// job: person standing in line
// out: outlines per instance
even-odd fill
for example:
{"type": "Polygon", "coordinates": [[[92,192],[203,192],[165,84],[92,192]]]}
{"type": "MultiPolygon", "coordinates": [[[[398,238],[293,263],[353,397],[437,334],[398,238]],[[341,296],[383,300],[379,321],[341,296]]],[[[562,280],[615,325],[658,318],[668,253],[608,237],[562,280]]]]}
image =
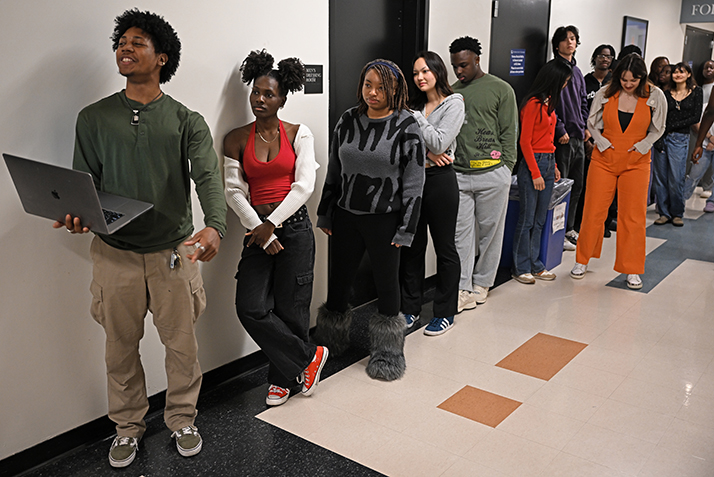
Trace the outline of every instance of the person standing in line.
{"type": "Polygon", "coordinates": [[[461,263],[458,311],[472,309],[486,301],[489,289],[494,284],[501,255],[512,169],[516,161],[516,149],[518,113],[514,91],[509,84],[497,77],[484,72],[480,66],[481,45],[479,41],[470,37],[462,37],[453,41],[450,46],[450,60],[458,81],[452,85],[454,91],[463,95],[465,102],[465,121],[458,135],[454,166],[459,187],[459,204],[455,240],[461,263]]]}
{"type": "Polygon", "coordinates": [[[302,394],[310,396],[314,391],[329,353],[327,348],[309,343],[309,328],[315,251],[312,227],[305,204],[314,190],[317,165],[314,153],[314,137],[307,126],[279,121],[278,112],[286,103],[287,95],[301,90],[305,80],[305,67],[296,57],[281,60],[275,70],[273,56],[264,50],[251,52],[241,65],[242,81],[251,86],[250,105],[256,120],[227,134],[224,140],[226,199],[247,230],[237,274],[236,311],[242,325],[269,358],[267,406],[282,405],[289,397],[291,387],[302,382],[302,394]]]}
{"type": "Polygon", "coordinates": [[[318,228],[331,237],[327,302],[318,309],[314,342],[326,345],[338,355],[349,347],[349,331],[352,315],[349,300],[353,283],[364,252],[369,254],[378,297],[378,311],[369,318],[370,358],[365,371],[371,378],[389,381],[401,378],[405,372],[404,343],[405,320],[400,314],[399,247],[411,245],[417,229],[423,189],[425,153],[419,124],[407,107],[407,83],[399,67],[390,60],[376,59],[366,64],[361,73],[358,90],[358,106],[344,112],[336,126],[332,137],[328,169],[318,210],[318,228]]]}
{"type": "MultiPolygon", "coordinates": [[[[703,153],[700,159],[697,161],[692,160],[692,165],[690,171],[685,180],[685,192],[684,196],[687,200],[692,196],[697,185],[701,185],[703,190],[700,197],[707,199],[704,209],[704,212],[710,213],[714,212],[714,199],[712,196],[712,164],[714,161],[714,141],[711,140],[714,135],[714,128],[710,128],[705,137],[703,144],[703,153]]],[[[701,78],[701,82],[700,86],[703,93],[703,105],[702,114],[703,114],[712,92],[712,86],[714,86],[714,61],[710,60],[702,64],[701,78]]],[[[694,138],[699,134],[699,123],[692,127],[694,138]]]]}
{"type": "MultiPolygon", "coordinates": [[[[587,108],[589,113],[591,107],[592,101],[597,91],[609,82],[612,76],[611,71],[613,61],[616,55],[615,49],[611,45],[603,44],[597,47],[594,51],[591,58],[591,63],[593,70],[584,77],[586,87],[587,99],[587,108]]],[[[584,141],[585,162],[583,188],[581,193],[581,197],[585,198],[587,183],[587,176],[594,146],[594,142],[591,136],[588,140],[584,141]]],[[[574,227],[577,233],[581,230],[582,216],[585,201],[581,199],[577,205],[574,227]]],[[[615,199],[606,220],[604,235],[607,238],[611,236],[611,232],[609,228],[612,219],[616,218],[616,199],[615,199]]]]}
{"type": "Polygon", "coordinates": [[[464,100],[462,95],[454,93],[448,82],[448,72],[440,56],[434,52],[424,51],[418,54],[413,65],[413,78],[417,91],[411,96],[410,105],[421,130],[427,151],[425,166],[425,181],[418,227],[411,246],[402,248],[400,260],[401,308],[408,329],[418,320],[422,304],[427,242],[427,224],[433,241],[437,259],[436,288],[433,304],[433,320],[425,327],[424,334],[432,336],[442,334],[453,326],[458,303],[460,264],[454,240],[459,200],[458,184],[452,164],[456,147],[456,138],[464,121],[464,100]]]}
{"type": "Polygon", "coordinates": [[[654,59],[651,63],[650,70],[648,76],[649,81],[654,84],[658,85],[660,75],[665,67],[669,65],[669,61],[667,57],[663,56],[659,56],[654,59]]]}
{"type": "Polygon", "coordinates": [[[555,164],[554,151],[554,140],[556,120],[555,112],[562,89],[566,86],[572,75],[572,68],[565,62],[555,59],[544,65],[538,73],[523,103],[520,113],[520,144],[524,160],[520,162],[518,170],[518,181],[520,212],[514,236],[513,253],[513,278],[523,284],[535,284],[536,279],[550,281],[557,277],[554,273],[546,269],[540,258],[542,230],[546,220],[554,183],[560,180],[560,173],[555,164]]]}
{"type": "Polygon", "coordinates": [[[680,227],[684,225],[683,217],[685,209],[685,186],[686,166],[689,144],[689,131],[691,126],[699,122],[702,112],[703,95],[701,88],[697,87],[692,76],[691,68],[685,63],[681,62],[673,66],[669,89],[665,94],[668,106],[666,132],[656,147],[653,156],[653,184],[659,216],[654,225],[663,225],[670,222],[675,226],[680,227]]]}
{"type": "MultiPolygon", "coordinates": [[[[112,467],[126,467],[134,461],[140,440],[146,429],[144,417],[149,408],[144,373],[139,352],[147,310],[152,312],[153,320],[166,351],[167,388],[164,421],[171,431],[180,455],[188,457],[201,452],[203,441],[194,423],[197,413],[196,406],[202,380],[195,329],[196,320],[204,311],[206,302],[202,279],[197,261],[209,261],[215,257],[226,229],[226,208],[219,165],[208,126],[201,115],[187,108],[163,92],[161,86],[172,78],[179,64],[181,43],[172,26],[158,15],[133,9],[116,18],[112,41],[119,73],[126,78],[126,88],[83,109],[77,119],[73,168],[92,174],[97,190],[153,203],[153,208],[113,234],[94,236],[90,251],[93,267],[91,315],[104,328],[106,335],[105,359],[108,383],[108,416],[116,425],[117,435],[110,446],[109,461],[112,467]],[[204,215],[205,228],[194,234],[191,204],[191,179],[195,184],[204,215]]],[[[67,215],[65,223],[57,222],[52,225],[76,234],[89,232],[79,218],[67,215]]]]}
{"type": "Polygon", "coordinates": [[[572,25],[558,27],[551,40],[553,52],[556,59],[560,59],[569,63],[573,71],[572,78],[562,93],[556,113],[557,118],[555,152],[556,161],[563,178],[569,178],[574,181],[570,196],[566,229],[566,235],[563,247],[565,251],[574,251],[578,237],[578,233],[574,228],[576,213],[583,189],[585,160],[584,142],[590,138],[590,134],[585,127],[588,115],[587,95],[584,77],[577,65],[574,57],[577,47],[580,43],[578,28],[572,25]]]}
{"type": "Polygon", "coordinates": [[[645,271],[647,194],[650,174],[650,148],[664,131],[667,112],[667,103],[661,90],[647,81],[646,65],[639,55],[629,54],[619,61],[609,85],[598,92],[593,100],[588,127],[596,143],[591,164],[582,226],[576,253],[576,262],[570,274],[573,279],[584,279],[590,258],[599,258],[602,250],[604,218],[617,191],[619,216],[616,248],[615,271],[627,274],[626,283],[630,289],[640,289],[643,285],[640,276],[645,271]]]}

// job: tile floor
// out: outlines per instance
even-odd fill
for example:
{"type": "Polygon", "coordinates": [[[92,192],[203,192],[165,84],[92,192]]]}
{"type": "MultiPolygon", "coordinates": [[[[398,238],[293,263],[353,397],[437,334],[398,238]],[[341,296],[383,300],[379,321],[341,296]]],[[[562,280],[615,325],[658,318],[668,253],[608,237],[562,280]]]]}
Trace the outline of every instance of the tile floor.
{"type": "MultiPolygon", "coordinates": [[[[148,428],[136,461],[124,471],[112,470],[105,459],[110,440],[94,443],[25,474],[32,476],[94,476],[123,474],[135,476],[194,475],[398,476],[579,477],[712,477],[714,472],[714,214],[702,214],[703,199],[690,199],[683,230],[668,225],[648,228],[648,258],[643,291],[624,289],[624,278],[612,270],[616,237],[605,240],[602,260],[593,260],[583,281],[568,278],[575,254],[566,252],[555,281],[524,285],[511,280],[494,289],[485,304],[457,316],[455,328],[440,337],[424,337],[420,328],[406,337],[407,372],[403,379],[390,383],[371,380],[365,373],[366,330],[354,326],[351,358],[330,358],[319,386],[313,397],[293,396],[285,405],[265,410],[266,369],[238,378],[200,397],[198,424],[206,441],[202,453],[188,460],[177,455],[159,412],[147,418],[148,428]],[[540,333],[583,344],[543,380],[496,365],[540,333]],[[438,407],[465,388],[479,390],[475,395],[497,396],[519,404],[490,426],[438,407]]],[[[420,325],[428,322],[430,305],[426,304],[420,325]]],[[[657,215],[649,211],[650,224],[657,215]]]]}
{"type": "MultiPolygon", "coordinates": [[[[396,476],[714,476],[714,262],[714,246],[708,251],[709,261],[685,259],[658,283],[650,284],[648,294],[620,288],[624,278],[612,270],[617,234],[604,242],[603,258],[592,261],[585,279],[574,281],[568,276],[575,254],[566,252],[555,281],[525,285],[511,280],[494,290],[485,304],[457,316],[454,329],[436,338],[413,332],[406,339],[407,372],[403,379],[390,383],[374,381],[365,375],[366,358],[325,380],[311,399],[292,399],[283,406],[262,412],[256,417],[386,475],[396,476]],[[585,344],[547,381],[506,369],[496,364],[540,333],[585,344]],[[441,403],[457,401],[456,406],[464,406],[463,389],[474,389],[519,403],[494,427],[440,408],[441,403]]],[[[710,232],[708,243],[714,245],[714,217],[702,214],[703,200],[690,200],[685,229],[657,227],[658,235],[670,234],[672,239],[648,238],[648,253],[664,245],[675,251],[695,219],[710,232]]],[[[648,215],[649,223],[656,217],[652,210],[648,215]]],[[[648,269],[661,267],[648,261],[648,269]]]]}

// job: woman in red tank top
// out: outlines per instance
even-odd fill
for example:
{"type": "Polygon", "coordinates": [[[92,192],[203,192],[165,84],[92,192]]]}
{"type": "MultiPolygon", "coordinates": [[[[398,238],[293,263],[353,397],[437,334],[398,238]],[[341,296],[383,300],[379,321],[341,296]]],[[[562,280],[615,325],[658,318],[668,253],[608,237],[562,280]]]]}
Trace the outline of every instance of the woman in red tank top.
{"type": "Polygon", "coordinates": [[[286,104],[287,94],[302,89],[305,79],[305,68],[298,58],[283,59],[273,70],[273,57],[264,50],[251,52],[241,65],[242,81],[251,85],[250,105],[256,120],[227,134],[224,140],[226,199],[247,230],[237,274],[236,311],[245,329],[268,357],[270,361],[268,376],[269,386],[266,403],[271,406],[283,404],[288,398],[292,387],[301,382],[303,394],[310,395],[318,383],[321,370],[328,356],[328,348],[309,343],[308,337],[314,261],[314,236],[305,203],[313,192],[317,165],[314,154],[314,138],[307,126],[279,121],[277,113],[286,104]]]}
{"type": "Polygon", "coordinates": [[[667,112],[667,103],[661,90],[647,81],[647,69],[640,55],[631,54],[620,60],[614,71],[610,85],[599,90],[594,97],[588,121],[588,128],[596,144],[588,174],[583,219],[576,252],[576,263],[570,274],[572,278],[579,279],[584,278],[590,258],[600,258],[604,232],[604,221],[616,191],[618,199],[618,217],[615,270],[627,275],[626,284],[631,289],[643,288],[640,275],[644,273],[645,257],[647,194],[650,175],[650,150],[653,144],[664,132],[667,112]]]}

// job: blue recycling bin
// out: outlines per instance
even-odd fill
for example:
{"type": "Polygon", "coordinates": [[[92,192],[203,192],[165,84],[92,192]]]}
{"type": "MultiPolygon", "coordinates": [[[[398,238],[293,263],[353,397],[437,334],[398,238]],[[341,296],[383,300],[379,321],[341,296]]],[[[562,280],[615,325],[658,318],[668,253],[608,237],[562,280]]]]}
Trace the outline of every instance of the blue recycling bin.
{"type": "MultiPolygon", "coordinates": [[[[554,184],[546,220],[541,237],[540,258],[547,270],[555,268],[562,262],[563,246],[565,237],[567,217],[569,206],[570,194],[574,180],[564,178],[554,184]]],[[[500,265],[502,267],[512,268],[513,262],[513,242],[520,209],[519,204],[519,194],[517,180],[517,176],[512,176],[512,182],[509,197],[500,265]]]]}

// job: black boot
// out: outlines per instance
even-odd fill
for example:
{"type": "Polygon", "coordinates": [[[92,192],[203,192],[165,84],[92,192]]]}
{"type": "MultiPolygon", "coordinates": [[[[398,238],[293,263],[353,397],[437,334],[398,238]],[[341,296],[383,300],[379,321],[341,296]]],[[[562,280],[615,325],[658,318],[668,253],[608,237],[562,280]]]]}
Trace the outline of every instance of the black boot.
{"type": "Polygon", "coordinates": [[[404,353],[404,341],[405,321],[400,315],[389,316],[377,313],[370,317],[369,327],[370,337],[370,359],[365,371],[372,379],[382,379],[388,381],[396,380],[402,377],[406,367],[404,353]]]}
{"type": "Polygon", "coordinates": [[[328,347],[331,355],[338,356],[344,353],[350,347],[350,339],[349,335],[352,318],[352,309],[348,308],[344,313],[329,311],[324,304],[319,307],[317,316],[316,327],[312,340],[314,343],[328,347]]]}

